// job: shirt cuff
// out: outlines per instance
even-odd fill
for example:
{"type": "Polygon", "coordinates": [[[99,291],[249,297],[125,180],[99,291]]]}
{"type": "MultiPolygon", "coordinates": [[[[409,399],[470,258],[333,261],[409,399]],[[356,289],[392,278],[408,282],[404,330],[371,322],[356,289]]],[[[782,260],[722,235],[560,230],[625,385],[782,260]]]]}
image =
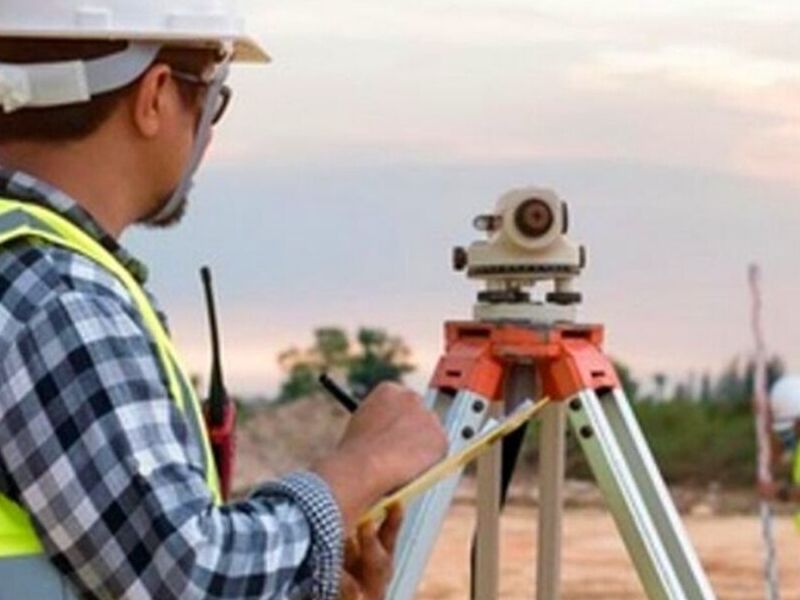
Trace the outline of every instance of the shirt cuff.
{"type": "Polygon", "coordinates": [[[339,507],[327,483],[316,474],[305,471],[299,471],[290,474],[277,481],[269,483],[259,489],[256,495],[281,495],[287,497],[297,504],[308,520],[311,532],[311,546],[308,559],[307,567],[312,574],[312,590],[311,597],[315,600],[337,600],[339,593],[340,581],[343,564],[343,521],[339,507]]]}

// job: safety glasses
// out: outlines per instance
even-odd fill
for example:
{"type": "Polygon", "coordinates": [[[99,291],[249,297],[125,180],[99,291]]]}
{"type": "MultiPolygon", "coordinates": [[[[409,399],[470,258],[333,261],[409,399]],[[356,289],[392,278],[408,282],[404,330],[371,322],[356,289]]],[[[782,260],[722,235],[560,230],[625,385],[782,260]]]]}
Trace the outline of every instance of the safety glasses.
{"type": "MultiPolygon", "coordinates": [[[[213,113],[211,124],[216,125],[221,120],[229,105],[232,95],[232,90],[227,84],[220,87],[213,113]]],[[[171,72],[173,78],[179,81],[200,87],[208,88],[212,83],[199,76],[194,74],[181,71],[173,68],[171,72]]]]}

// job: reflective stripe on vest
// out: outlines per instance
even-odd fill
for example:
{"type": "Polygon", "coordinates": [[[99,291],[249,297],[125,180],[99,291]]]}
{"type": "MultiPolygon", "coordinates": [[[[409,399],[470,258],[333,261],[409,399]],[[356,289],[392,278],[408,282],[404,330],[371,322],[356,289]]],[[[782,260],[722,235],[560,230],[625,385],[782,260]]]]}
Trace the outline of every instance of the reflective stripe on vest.
{"type": "MultiPolygon", "coordinates": [[[[218,478],[200,404],[177,358],[177,354],[172,343],[147,296],[139,284],[114,256],[80,228],[48,209],[11,200],[0,199],[0,246],[22,238],[32,238],[63,247],[82,255],[95,262],[118,279],[131,296],[148,332],[155,343],[159,356],[159,361],[166,377],[171,398],[186,417],[190,427],[199,437],[202,442],[206,482],[216,504],[221,504],[221,499],[218,478]]],[[[42,553],[42,547],[28,515],[21,506],[0,494],[0,558],[26,556],[42,553]]]]}

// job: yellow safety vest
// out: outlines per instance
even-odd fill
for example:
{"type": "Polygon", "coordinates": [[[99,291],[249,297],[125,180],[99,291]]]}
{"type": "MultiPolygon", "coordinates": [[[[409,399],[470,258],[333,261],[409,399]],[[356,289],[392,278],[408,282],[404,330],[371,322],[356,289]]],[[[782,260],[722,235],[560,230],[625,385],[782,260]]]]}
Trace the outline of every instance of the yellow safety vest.
{"type": "MultiPolygon", "coordinates": [[[[800,486],[800,447],[799,445],[795,452],[794,466],[793,471],[793,481],[796,486],[800,486]]],[[[800,530],[800,511],[795,513],[794,522],[799,532],[800,530]]]]}
{"type": "MultiPolygon", "coordinates": [[[[206,482],[216,504],[221,504],[221,499],[218,476],[200,404],[189,381],[179,363],[175,349],[155,310],[141,286],[120,262],[87,233],[66,219],[51,211],[44,208],[12,200],[0,199],[0,246],[21,238],[37,239],[50,244],[61,246],[86,257],[100,265],[119,280],[131,296],[158,351],[159,360],[167,379],[170,396],[201,438],[204,454],[206,482]]],[[[0,494],[0,558],[28,556],[43,553],[42,545],[27,513],[21,506],[0,494]]]]}

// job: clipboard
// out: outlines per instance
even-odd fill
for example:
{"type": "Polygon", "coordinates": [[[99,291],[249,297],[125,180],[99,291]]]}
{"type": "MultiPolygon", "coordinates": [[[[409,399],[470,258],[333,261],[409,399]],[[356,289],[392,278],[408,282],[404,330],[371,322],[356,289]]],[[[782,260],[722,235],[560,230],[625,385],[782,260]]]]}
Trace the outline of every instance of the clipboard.
{"type": "Polygon", "coordinates": [[[401,488],[380,500],[359,519],[359,526],[372,521],[380,521],[390,506],[397,504],[404,505],[429,489],[475,459],[497,442],[528,422],[551,402],[549,398],[544,398],[535,403],[528,399],[502,421],[491,424],[479,436],[455,453],[450,455],[401,488]]]}

